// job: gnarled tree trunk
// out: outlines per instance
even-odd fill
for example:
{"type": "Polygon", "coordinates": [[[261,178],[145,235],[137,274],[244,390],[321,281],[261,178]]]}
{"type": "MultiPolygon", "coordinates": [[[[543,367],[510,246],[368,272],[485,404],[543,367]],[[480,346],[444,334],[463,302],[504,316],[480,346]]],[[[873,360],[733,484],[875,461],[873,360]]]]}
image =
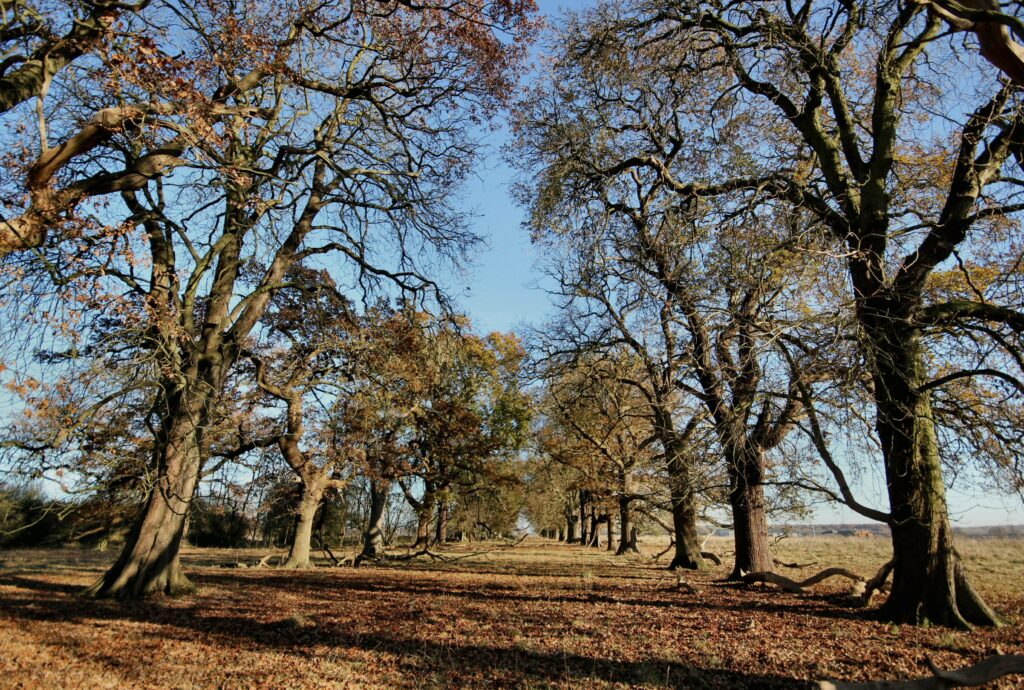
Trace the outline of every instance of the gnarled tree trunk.
{"type": "Polygon", "coordinates": [[[925,376],[918,331],[887,314],[879,319],[866,318],[866,330],[874,349],[874,388],[877,408],[876,425],[883,452],[892,518],[890,523],[894,557],[892,590],[880,613],[884,620],[913,624],[931,623],[957,627],[1000,624],[999,618],[971,586],[954,544],[947,508],[944,483],[929,392],[919,390],[925,376]]]}
{"type": "Polygon", "coordinates": [[[164,420],[155,454],[158,478],[147,499],[143,512],[131,531],[119,558],[101,578],[84,592],[87,596],[127,598],[137,598],[153,593],[176,595],[190,592],[195,589],[182,572],[178,555],[186,517],[198,480],[201,461],[195,421],[200,415],[199,410],[187,409],[178,397],[164,420]]]}
{"type": "Polygon", "coordinates": [[[364,543],[360,558],[374,558],[384,553],[384,517],[387,500],[390,489],[390,483],[382,480],[372,480],[370,484],[370,512],[368,526],[364,536],[364,543]]]}

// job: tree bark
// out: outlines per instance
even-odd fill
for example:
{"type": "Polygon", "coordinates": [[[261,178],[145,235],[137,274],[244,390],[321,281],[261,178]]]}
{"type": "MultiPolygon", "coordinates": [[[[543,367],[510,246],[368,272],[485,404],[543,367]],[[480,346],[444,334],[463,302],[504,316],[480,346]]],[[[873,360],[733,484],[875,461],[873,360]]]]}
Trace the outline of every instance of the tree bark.
{"type": "Polygon", "coordinates": [[[610,514],[606,516],[607,528],[606,526],[607,538],[606,550],[611,551],[615,550],[614,535],[614,529],[613,520],[610,514]]]}
{"type": "Polygon", "coordinates": [[[438,503],[437,512],[437,518],[435,540],[435,544],[442,545],[447,542],[448,534],[448,504],[443,500],[438,503]]]}
{"type": "Polygon", "coordinates": [[[620,534],[619,545],[616,554],[621,555],[631,552],[638,553],[638,549],[634,538],[635,532],[632,521],[631,512],[631,500],[628,496],[620,495],[618,500],[619,506],[619,528],[620,534]]]}
{"type": "Polygon", "coordinates": [[[101,578],[84,592],[86,596],[128,598],[137,598],[156,592],[174,596],[194,591],[194,587],[182,572],[178,555],[187,513],[198,481],[201,461],[195,421],[200,411],[185,409],[179,398],[175,407],[177,414],[170,413],[164,418],[156,449],[157,481],[147,498],[143,512],[129,534],[119,558],[101,578]]]}
{"type": "Polygon", "coordinates": [[[378,480],[372,480],[370,484],[370,512],[368,526],[364,536],[364,543],[360,558],[374,558],[384,553],[384,517],[388,494],[390,490],[390,482],[378,480]]]}
{"type": "Polygon", "coordinates": [[[580,515],[579,519],[580,523],[580,545],[585,546],[589,545],[588,521],[588,500],[586,492],[580,491],[580,515]]]}
{"type": "Polygon", "coordinates": [[[892,519],[890,524],[894,557],[892,590],[879,615],[885,620],[899,623],[920,624],[928,623],[964,628],[974,625],[1000,625],[1000,619],[972,587],[954,545],[952,529],[949,523],[944,483],[929,393],[918,391],[926,376],[918,333],[912,326],[903,325],[889,313],[887,318],[872,318],[872,311],[866,311],[866,330],[874,351],[874,387],[876,403],[876,427],[882,447],[892,519]]]}
{"type": "Polygon", "coordinates": [[[674,556],[669,566],[670,570],[682,569],[697,570],[703,567],[703,563],[696,525],[696,510],[692,493],[688,491],[674,489],[672,499],[672,511],[674,538],[674,556]]]}
{"type": "Polygon", "coordinates": [[[575,515],[571,515],[567,517],[566,538],[566,543],[576,543],[577,539],[576,530],[577,519],[575,515]]]}
{"type": "Polygon", "coordinates": [[[317,510],[322,500],[325,488],[323,482],[313,478],[304,478],[302,484],[302,492],[295,523],[295,529],[288,557],[281,567],[291,569],[307,569],[312,567],[310,559],[310,552],[313,526],[317,510]]]}
{"type": "Polygon", "coordinates": [[[730,481],[729,501],[732,508],[735,550],[734,568],[728,579],[741,580],[743,574],[753,572],[771,572],[775,566],[770,551],[768,541],[763,480],[764,469],[762,453],[755,449],[742,447],[730,453],[727,464],[730,481]]]}

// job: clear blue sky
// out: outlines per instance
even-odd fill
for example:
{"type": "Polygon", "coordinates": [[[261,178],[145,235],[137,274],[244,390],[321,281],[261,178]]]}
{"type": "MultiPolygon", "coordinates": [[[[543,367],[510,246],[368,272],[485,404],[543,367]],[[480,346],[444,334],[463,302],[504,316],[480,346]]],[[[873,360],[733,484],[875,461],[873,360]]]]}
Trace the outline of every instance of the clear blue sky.
{"type": "MultiPolygon", "coordinates": [[[[511,199],[509,186],[515,174],[502,160],[499,149],[509,136],[507,129],[502,128],[486,137],[490,150],[476,176],[467,183],[464,205],[477,213],[474,225],[478,233],[486,238],[489,246],[477,256],[475,267],[462,283],[465,291],[460,294],[459,302],[480,331],[509,330],[528,323],[538,323],[553,310],[547,294],[530,286],[543,278],[534,268],[534,253],[526,230],[522,226],[523,212],[511,199]]],[[[982,495],[973,489],[964,493],[955,488],[949,492],[950,515],[955,524],[965,525],[1024,524],[1024,503],[1018,496],[982,495]]],[[[856,488],[861,502],[881,508],[886,508],[885,485],[879,471],[863,477],[856,488]]],[[[867,521],[846,508],[825,506],[818,510],[815,521],[824,523],[839,522],[857,523],[867,521]]],[[[564,8],[576,10],[592,6],[593,0],[565,2],[558,0],[539,0],[540,10],[554,21],[564,8]]]]}

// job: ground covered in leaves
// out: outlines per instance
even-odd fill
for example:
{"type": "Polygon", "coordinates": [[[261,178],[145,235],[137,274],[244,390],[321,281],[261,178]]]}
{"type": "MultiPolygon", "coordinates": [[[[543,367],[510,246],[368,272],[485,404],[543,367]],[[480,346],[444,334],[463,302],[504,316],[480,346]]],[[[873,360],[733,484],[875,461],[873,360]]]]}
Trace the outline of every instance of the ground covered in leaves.
{"type": "MultiPolygon", "coordinates": [[[[517,546],[459,545],[443,550],[447,560],[423,559],[356,568],[323,567],[303,572],[224,566],[256,563],[267,551],[187,550],[182,558],[200,593],[177,599],[162,597],[131,603],[82,600],[75,593],[96,578],[116,554],[74,549],[0,552],[0,688],[281,688],[565,687],[802,688],[815,678],[887,679],[927,676],[927,657],[946,669],[971,664],[995,652],[1024,652],[1024,541],[964,540],[960,547],[978,587],[1011,623],[1008,628],[968,632],[878,624],[844,602],[845,582],[827,581],[805,595],[787,594],[769,586],[739,587],[718,582],[728,573],[725,565],[678,578],[649,556],[614,557],[607,552],[531,539],[517,546]]],[[[808,567],[779,570],[798,580],[828,565],[844,566],[869,577],[888,556],[888,541],[878,538],[792,538],[777,544],[778,559],[808,567]]],[[[1020,677],[992,687],[1018,687],[1020,677]]]]}

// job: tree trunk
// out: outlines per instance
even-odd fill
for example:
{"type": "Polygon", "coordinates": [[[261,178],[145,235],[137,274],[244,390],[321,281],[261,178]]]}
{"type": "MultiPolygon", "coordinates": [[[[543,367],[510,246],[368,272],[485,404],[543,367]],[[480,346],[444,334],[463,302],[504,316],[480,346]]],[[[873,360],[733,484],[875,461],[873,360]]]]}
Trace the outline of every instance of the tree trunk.
{"type": "Polygon", "coordinates": [[[575,543],[577,539],[576,536],[576,529],[577,519],[575,515],[567,517],[566,538],[566,543],[575,543]]]}
{"type": "Polygon", "coordinates": [[[880,615],[884,620],[900,623],[919,624],[929,623],[964,628],[974,625],[1000,625],[1000,619],[971,586],[954,545],[945,496],[945,489],[929,393],[918,391],[926,376],[917,331],[909,326],[894,326],[895,319],[880,319],[881,326],[873,333],[867,328],[869,339],[874,346],[876,425],[883,452],[892,518],[890,523],[894,558],[893,581],[890,595],[881,608],[880,615]]]}
{"type": "Polygon", "coordinates": [[[672,511],[674,538],[674,556],[669,566],[670,570],[682,569],[695,570],[702,568],[704,564],[702,559],[696,524],[696,510],[692,493],[681,489],[674,489],[672,499],[672,511]]]}
{"type": "Polygon", "coordinates": [[[288,557],[282,567],[293,569],[307,569],[312,567],[310,559],[310,550],[313,526],[316,513],[323,497],[325,487],[321,480],[304,478],[302,482],[302,492],[295,523],[295,529],[288,557]]]}
{"type": "MultiPolygon", "coordinates": [[[[697,570],[704,567],[696,527],[697,509],[691,473],[691,462],[686,453],[685,446],[675,434],[663,433],[662,444],[665,449],[670,486],[671,508],[673,524],[674,554],[669,566],[670,570],[682,569],[697,570]]],[[[666,414],[666,420],[671,418],[666,414]]]]}
{"type": "Polygon", "coordinates": [[[607,514],[606,518],[607,526],[606,530],[607,534],[607,541],[606,550],[611,551],[615,550],[614,539],[614,528],[612,516],[607,514]]]}
{"type": "Polygon", "coordinates": [[[727,464],[730,478],[729,500],[732,510],[734,529],[735,559],[734,568],[728,579],[733,580],[741,579],[743,574],[753,572],[771,572],[775,565],[769,549],[763,480],[763,455],[755,449],[745,448],[730,453],[727,464]]]}
{"type": "Polygon", "coordinates": [[[619,506],[619,517],[620,539],[617,555],[622,555],[629,552],[638,553],[638,549],[635,540],[635,531],[633,527],[631,515],[631,500],[628,496],[620,495],[618,500],[619,506]]]}
{"type": "Polygon", "coordinates": [[[600,548],[600,538],[599,529],[600,523],[596,510],[592,505],[589,520],[589,529],[590,541],[589,545],[593,548],[600,548]]]}
{"type": "Polygon", "coordinates": [[[580,545],[585,546],[589,545],[588,520],[588,503],[585,492],[580,492],[580,545]]]}
{"type": "Polygon", "coordinates": [[[563,542],[566,540],[565,531],[563,527],[559,526],[557,529],[557,539],[559,542],[563,542]]]}
{"type": "Polygon", "coordinates": [[[447,542],[448,532],[448,505],[444,500],[438,503],[436,530],[435,539],[435,544],[442,545],[447,542]]]}
{"type": "Polygon", "coordinates": [[[101,578],[84,592],[86,596],[136,598],[158,592],[176,596],[195,590],[182,571],[178,555],[186,517],[198,480],[201,462],[195,421],[198,411],[184,409],[179,399],[176,414],[167,414],[159,435],[163,441],[156,448],[157,483],[150,492],[141,515],[129,534],[119,558],[101,578]]]}
{"type": "Polygon", "coordinates": [[[418,503],[411,494],[405,489],[405,485],[400,483],[408,501],[415,511],[417,516],[417,528],[416,537],[413,548],[425,548],[430,544],[431,536],[431,529],[436,501],[433,484],[429,481],[424,483],[424,492],[418,503]]]}
{"type": "Polygon", "coordinates": [[[368,526],[364,536],[364,542],[361,558],[374,558],[384,553],[384,518],[388,494],[390,490],[390,483],[385,481],[372,480],[370,484],[370,508],[368,526]]]}

